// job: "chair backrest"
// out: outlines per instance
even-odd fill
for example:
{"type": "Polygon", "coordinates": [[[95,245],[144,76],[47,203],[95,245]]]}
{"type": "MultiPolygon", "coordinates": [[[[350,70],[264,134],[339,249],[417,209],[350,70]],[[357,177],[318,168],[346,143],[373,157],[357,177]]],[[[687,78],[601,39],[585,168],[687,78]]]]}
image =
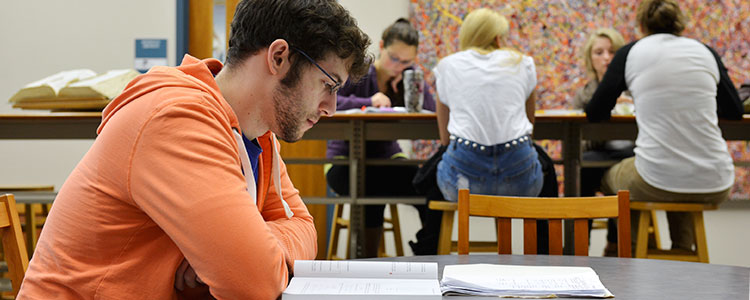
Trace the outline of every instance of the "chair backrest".
{"type": "Polygon", "coordinates": [[[0,237],[2,240],[2,245],[4,254],[4,258],[7,264],[14,295],[18,293],[26,271],[28,266],[29,260],[20,225],[18,214],[14,197],[12,194],[0,195],[0,237]]]}
{"type": "Polygon", "coordinates": [[[562,255],[562,219],[574,219],[574,249],[575,255],[588,256],[588,220],[594,218],[617,218],[618,224],[618,257],[631,257],[631,249],[629,191],[619,191],[617,196],[547,198],[531,197],[511,197],[470,194],[468,189],[460,189],[458,199],[458,254],[469,254],[469,216],[496,217],[498,248],[498,254],[511,254],[511,219],[523,219],[524,229],[524,254],[536,254],[537,249],[536,226],[536,219],[549,219],[549,253],[555,255],[562,255]]]}

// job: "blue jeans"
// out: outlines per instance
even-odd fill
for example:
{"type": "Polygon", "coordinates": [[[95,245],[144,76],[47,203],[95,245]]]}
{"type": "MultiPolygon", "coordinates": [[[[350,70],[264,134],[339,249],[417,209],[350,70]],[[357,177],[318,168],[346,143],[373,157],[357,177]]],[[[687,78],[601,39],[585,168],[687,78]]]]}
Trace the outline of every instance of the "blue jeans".
{"type": "Polygon", "coordinates": [[[491,146],[484,146],[458,138],[453,138],[441,161],[438,165],[437,176],[438,185],[446,200],[456,202],[458,189],[467,188],[474,194],[513,196],[528,196],[535,197],[539,195],[543,184],[543,175],[537,153],[532,145],[532,140],[526,136],[504,143],[491,146]]]}

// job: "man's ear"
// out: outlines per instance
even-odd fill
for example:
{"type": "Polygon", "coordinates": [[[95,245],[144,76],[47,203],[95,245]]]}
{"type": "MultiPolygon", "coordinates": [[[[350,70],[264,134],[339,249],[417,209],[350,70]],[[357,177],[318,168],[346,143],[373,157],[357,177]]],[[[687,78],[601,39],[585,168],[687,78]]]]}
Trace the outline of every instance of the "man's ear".
{"type": "Polygon", "coordinates": [[[289,44],[285,40],[281,39],[277,39],[269,45],[266,58],[269,72],[273,75],[285,74],[290,67],[289,55],[291,50],[289,44]]]}

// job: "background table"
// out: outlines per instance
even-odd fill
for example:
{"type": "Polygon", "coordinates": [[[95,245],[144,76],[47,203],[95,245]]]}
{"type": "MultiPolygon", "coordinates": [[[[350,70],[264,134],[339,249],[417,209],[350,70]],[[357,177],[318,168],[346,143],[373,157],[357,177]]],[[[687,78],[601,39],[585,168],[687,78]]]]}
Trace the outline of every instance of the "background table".
{"type": "MultiPolygon", "coordinates": [[[[346,160],[296,160],[292,158],[285,158],[286,163],[333,163],[350,165],[350,197],[326,198],[304,197],[305,202],[310,204],[329,203],[352,203],[351,227],[356,229],[362,227],[363,204],[403,203],[423,203],[425,199],[409,198],[364,198],[365,165],[408,163],[384,159],[368,159],[365,152],[365,141],[407,139],[438,139],[439,136],[435,114],[418,114],[386,113],[384,114],[338,114],[329,118],[321,118],[319,123],[304,135],[302,139],[317,140],[337,139],[350,141],[350,157],[346,160]]],[[[558,115],[540,114],[535,117],[534,139],[547,139],[562,140],[562,162],[564,166],[564,192],[566,196],[579,196],[580,190],[581,140],[635,139],[637,135],[637,127],[634,116],[615,116],[608,122],[588,123],[584,115],[558,115]]],[[[94,139],[101,119],[101,113],[32,113],[0,115],[0,139],[94,139]]],[[[731,121],[721,120],[720,124],[725,140],[750,140],[750,115],[745,115],[742,121],[731,121]]],[[[350,247],[350,257],[356,258],[359,252],[357,246],[362,244],[360,230],[350,230],[352,237],[350,247]]],[[[572,244],[572,235],[566,235],[565,244],[572,244]]],[[[22,196],[18,201],[24,201],[22,196]]]]}
{"type": "MultiPolygon", "coordinates": [[[[750,295],[749,285],[750,281],[750,268],[675,261],[603,257],[526,255],[442,255],[438,256],[426,256],[383,258],[373,259],[381,261],[426,262],[437,262],[439,266],[439,278],[441,278],[444,265],[463,264],[475,264],[479,263],[538,266],[591,266],[599,276],[604,286],[612,292],[618,300],[635,299],[639,300],[660,299],[693,299],[697,300],[714,299],[748,299],[750,295]]],[[[486,299],[478,297],[468,297],[444,296],[443,299],[486,299]]],[[[592,299],[590,298],[560,298],[564,299],[592,299]]]]}

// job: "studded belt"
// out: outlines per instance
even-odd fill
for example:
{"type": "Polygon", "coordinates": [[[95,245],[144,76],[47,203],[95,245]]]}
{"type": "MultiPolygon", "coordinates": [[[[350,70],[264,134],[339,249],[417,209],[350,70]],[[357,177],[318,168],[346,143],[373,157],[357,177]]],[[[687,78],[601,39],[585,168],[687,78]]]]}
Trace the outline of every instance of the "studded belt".
{"type": "Polygon", "coordinates": [[[479,143],[463,138],[452,135],[451,134],[450,138],[452,146],[470,150],[474,152],[489,154],[504,152],[509,151],[516,148],[520,146],[528,146],[531,142],[531,136],[527,135],[502,143],[493,145],[483,145],[479,143]]]}

